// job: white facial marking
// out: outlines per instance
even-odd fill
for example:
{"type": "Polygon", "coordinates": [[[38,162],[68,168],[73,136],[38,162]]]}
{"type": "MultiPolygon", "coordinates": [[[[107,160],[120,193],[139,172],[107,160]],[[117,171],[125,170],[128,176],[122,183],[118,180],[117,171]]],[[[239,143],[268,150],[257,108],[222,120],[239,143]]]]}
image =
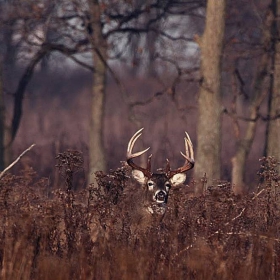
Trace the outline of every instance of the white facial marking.
{"type": "Polygon", "coordinates": [[[160,190],[156,191],[156,192],[154,196],[154,200],[158,203],[164,203],[166,201],[167,193],[163,190],[160,190]]]}
{"type": "Polygon", "coordinates": [[[155,213],[154,212],[152,208],[151,207],[147,207],[147,211],[151,214],[155,213]]]}
{"type": "Polygon", "coordinates": [[[168,192],[171,187],[171,185],[169,181],[168,181],[165,183],[165,187],[168,192]]]}
{"type": "Polygon", "coordinates": [[[148,188],[149,189],[147,190],[152,191],[154,187],[154,182],[150,180],[147,182],[148,188]]]}

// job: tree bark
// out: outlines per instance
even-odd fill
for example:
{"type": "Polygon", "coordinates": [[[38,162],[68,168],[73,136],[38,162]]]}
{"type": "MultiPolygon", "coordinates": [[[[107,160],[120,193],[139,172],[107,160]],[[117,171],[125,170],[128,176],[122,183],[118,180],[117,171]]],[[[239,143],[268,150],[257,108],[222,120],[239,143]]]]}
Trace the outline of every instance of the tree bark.
{"type": "Polygon", "coordinates": [[[90,1],[91,13],[91,27],[92,33],[90,38],[93,49],[92,53],[94,66],[94,73],[92,91],[90,129],[89,128],[90,138],[89,146],[90,154],[90,167],[89,182],[95,182],[95,171],[106,171],[106,166],[105,151],[103,137],[105,102],[105,95],[106,73],[107,44],[106,40],[103,36],[102,32],[101,13],[102,13],[101,8],[97,1],[90,1]]]}
{"type": "MultiPolygon", "coordinates": [[[[270,119],[268,123],[267,130],[267,135],[265,151],[265,156],[274,156],[279,162],[280,158],[280,117],[279,119],[280,111],[280,44],[279,40],[280,30],[280,24],[279,20],[280,12],[280,0],[272,0],[272,11],[274,15],[274,18],[271,30],[272,36],[273,48],[274,50],[272,60],[272,66],[271,85],[270,89],[269,96],[268,114],[270,119]]],[[[280,165],[278,165],[278,172],[280,172],[280,165]]]]}
{"type": "Polygon", "coordinates": [[[201,81],[198,102],[198,111],[199,113],[197,131],[197,147],[195,173],[195,178],[200,178],[207,174],[208,182],[211,183],[213,179],[220,179],[220,161],[221,139],[221,116],[222,112],[221,99],[221,67],[223,47],[223,43],[225,24],[225,20],[226,0],[208,0],[207,6],[205,30],[199,42],[201,49],[201,81]]]}

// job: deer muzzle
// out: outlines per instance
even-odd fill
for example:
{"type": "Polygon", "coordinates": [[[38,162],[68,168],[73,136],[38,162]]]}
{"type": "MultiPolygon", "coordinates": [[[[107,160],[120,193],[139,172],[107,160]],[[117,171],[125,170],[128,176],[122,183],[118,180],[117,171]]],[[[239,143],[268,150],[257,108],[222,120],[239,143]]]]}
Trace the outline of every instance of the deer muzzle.
{"type": "Polygon", "coordinates": [[[167,201],[167,197],[168,195],[166,191],[162,190],[158,190],[155,194],[155,196],[154,196],[157,203],[166,203],[167,201]]]}

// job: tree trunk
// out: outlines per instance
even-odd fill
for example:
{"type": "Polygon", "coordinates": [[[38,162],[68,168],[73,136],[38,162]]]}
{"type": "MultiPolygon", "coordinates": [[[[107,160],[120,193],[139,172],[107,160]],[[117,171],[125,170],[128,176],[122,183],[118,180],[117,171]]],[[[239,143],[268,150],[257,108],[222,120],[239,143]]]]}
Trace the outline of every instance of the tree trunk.
{"type": "Polygon", "coordinates": [[[94,182],[95,178],[95,171],[106,171],[106,164],[104,144],[103,137],[105,101],[106,68],[107,48],[107,44],[105,39],[102,34],[101,13],[101,8],[98,3],[98,1],[90,1],[91,13],[92,18],[91,23],[92,32],[91,37],[91,42],[93,49],[94,75],[93,79],[91,116],[90,129],[89,128],[90,136],[89,148],[90,152],[90,167],[89,182],[94,182]]]}
{"type": "Polygon", "coordinates": [[[18,85],[18,86],[14,95],[14,108],[13,112],[12,125],[11,129],[12,137],[11,141],[13,141],[15,138],[19,128],[22,115],[22,110],[23,104],[24,94],[29,83],[34,73],[35,67],[48,52],[48,48],[42,47],[33,57],[26,68],[24,73],[20,79],[18,85]]]}
{"type": "Polygon", "coordinates": [[[12,159],[11,138],[11,131],[10,127],[7,127],[5,122],[6,118],[6,111],[4,98],[3,85],[3,78],[2,69],[0,69],[0,171],[3,171],[5,167],[6,167],[11,163],[12,159]]]}
{"type": "Polygon", "coordinates": [[[271,26],[272,18],[270,12],[267,16],[263,30],[263,44],[265,50],[259,63],[256,76],[254,82],[254,89],[253,91],[254,95],[250,103],[249,112],[249,120],[246,129],[245,134],[243,138],[237,141],[236,153],[232,159],[232,183],[234,186],[236,193],[242,193],[244,190],[244,178],[246,167],[247,158],[252,146],[253,140],[254,140],[259,112],[259,108],[264,98],[263,90],[263,86],[265,79],[268,75],[269,57],[269,50],[266,48],[270,48],[271,38],[271,26]]]}
{"type": "Polygon", "coordinates": [[[221,116],[222,112],[221,99],[221,66],[223,47],[223,43],[225,24],[225,20],[226,0],[208,0],[207,4],[206,21],[204,33],[201,39],[199,39],[199,44],[201,48],[201,82],[199,94],[198,105],[199,114],[197,132],[197,147],[195,171],[195,177],[200,178],[207,174],[208,182],[211,183],[213,179],[220,179],[220,161],[221,139],[221,116]]]}
{"type": "Polygon", "coordinates": [[[4,99],[3,86],[3,82],[2,61],[0,56],[0,171],[4,170],[5,166],[4,161],[5,163],[4,153],[5,155],[5,148],[4,144],[5,134],[5,110],[4,99]]]}
{"type": "MultiPolygon", "coordinates": [[[[6,113],[5,100],[3,88],[3,77],[5,72],[5,79],[8,83],[12,80],[14,75],[13,71],[15,67],[16,57],[16,47],[13,42],[14,36],[14,26],[18,20],[10,18],[6,22],[3,27],[2,25],[1,38],[2,42],[3,40],[2,56],[0,59],[0,170],[2,170],[11,163],[12,159],[12,154],[11,143],[12,135],[11,126],[6,125],[6,113]]],[[[0,11],[5,13],[5,4],[0,11]]]]}
{"type": "MultiPolygon", "coordinates": [[[[274,44],[274,51],[272,59],[272,67],[271,84],[269,100],[269,114],[270,119],[268,123],[267,132],[266,146],[265,153],[266,156],[274,156],[280,162],[280,117],[279,119],[280,111],[280,43],[278,39],[279,38],[280,30],[279,15],[280,17],[280,0],[272,0],[272,7],[274,15],[274,19],[271,31],[272,35],[272,41],[274,44]]],[[[280,172],[280,165],[278,165],[278,172],[280,172]]]]}
{"type": "Polygon", "coordinates": [[[5,45],[4,52],[3,60],[2,62],[4,66],[5,64],[5,71],[6,75],[5,75],[10,81],[13,77],[13,70],[15,69],[16,63],[16,47],[13,41],[14,39],[14,25],[16,24],[16,20],[12,19],[10,19],[6,25],[2,26],[3,37],[3,41],[5,45]]]}

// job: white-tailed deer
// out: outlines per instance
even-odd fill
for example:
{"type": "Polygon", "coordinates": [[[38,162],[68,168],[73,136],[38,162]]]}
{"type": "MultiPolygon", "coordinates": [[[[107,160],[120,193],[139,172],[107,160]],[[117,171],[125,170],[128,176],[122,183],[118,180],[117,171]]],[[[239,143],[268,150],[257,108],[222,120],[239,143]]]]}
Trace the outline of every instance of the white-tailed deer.
{"type": "Polygon", "coordinates": [[[130,140],[128,144],[127,153],[127,161],[128,165],[132,167],[132,175],[141,185],[145,187],[146,191],[147,206],[150,213],[159,213],[163,214],[165,211],[166,205],[168,198],[168,194],[171,187],[177,186],[185,182],[186,176],[185,172],[193,168],[194,166],[194,157],[193,146],[190,138],[187,132],[185,132],[185,154],[181,153],[186,160],[183,166],[171,171],[169,160],[167,158],[167,162],[165,172],[157,173],[153,173],[151,170],[151,159],[152,155],[149,156],[147,162],[147,167],[145,168],[139,166],[133,162],[133,159],[140,156],[150,149],[148,148],[140,152],[132,153],[132,150],[137,140],[142,134],[143,128],[135,133],[130,140]]]}

